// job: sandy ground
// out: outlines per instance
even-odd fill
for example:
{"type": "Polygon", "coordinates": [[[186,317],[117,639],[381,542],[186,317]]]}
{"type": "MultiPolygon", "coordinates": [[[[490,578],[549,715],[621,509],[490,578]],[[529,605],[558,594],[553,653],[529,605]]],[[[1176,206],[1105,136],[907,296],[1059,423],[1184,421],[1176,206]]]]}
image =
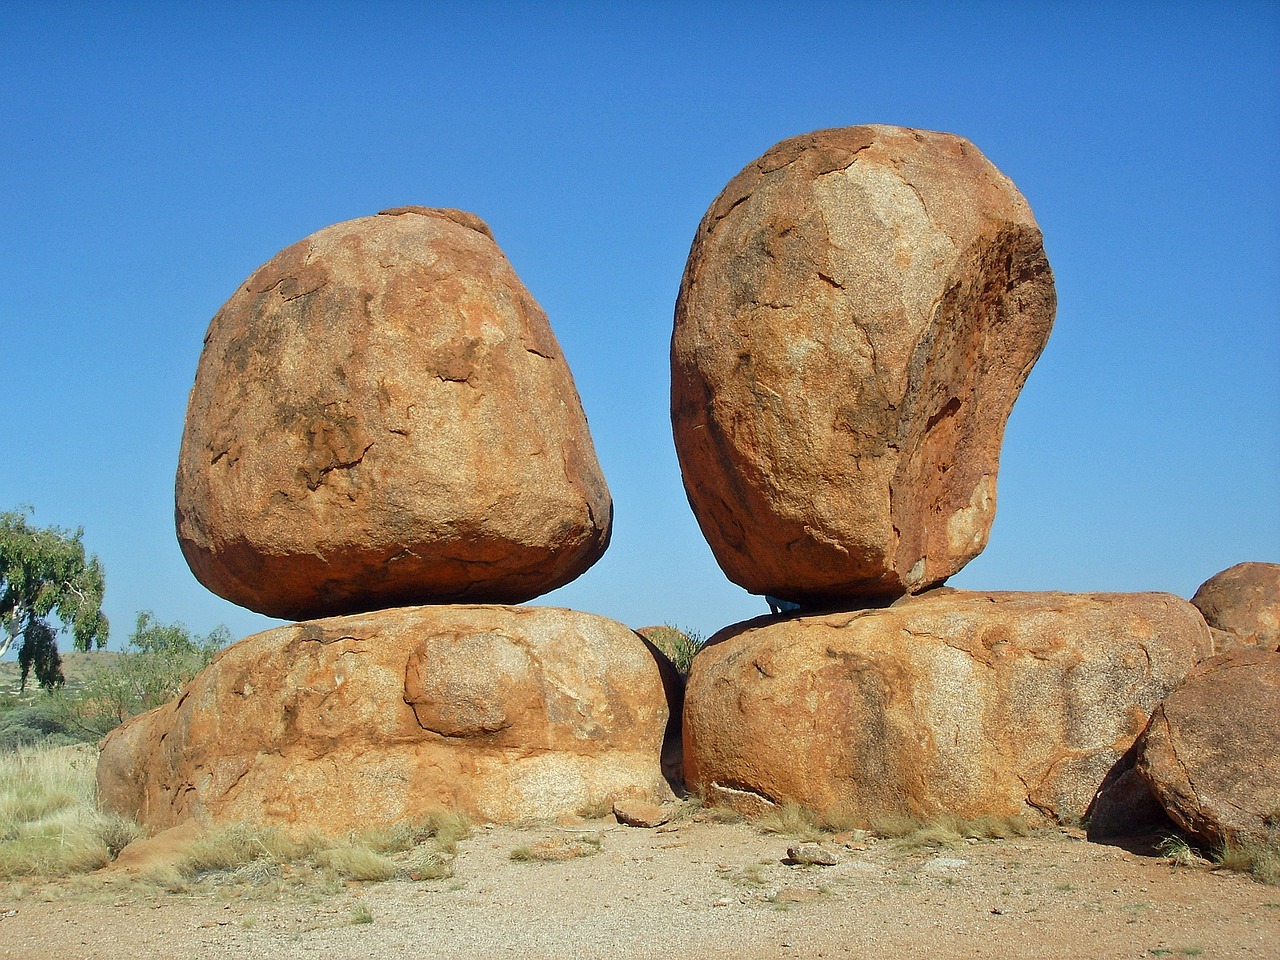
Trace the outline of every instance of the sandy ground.
{"type": "Polygon", "coordinates": [[[688,820],[652,831],[601,822],[598,854],[561,862],[516,862],[509,855],[519,846],[573,838],[570,828],[482,828],[461,844],[453,879],[348,885],[334,893],[269,895],[240,886],[196,894],[158,894],[107,871],[87,883],[0,887],[0,957],[36,960],[147,960],[151,958],[477,958],[616,958],[933,957],[1137,958],[1141,957],[1280,958],[1280,890],[1238,874],[1172,866],[1158,857],[1086,842],[1077,832],[1065,830],[1012,840],[967,842],[959,848],[906,851],[889,843],[837,845],[842,861],[834,866],[803,866],[784,863],[791,840],[761,833],[750,825],[688,820]]]}

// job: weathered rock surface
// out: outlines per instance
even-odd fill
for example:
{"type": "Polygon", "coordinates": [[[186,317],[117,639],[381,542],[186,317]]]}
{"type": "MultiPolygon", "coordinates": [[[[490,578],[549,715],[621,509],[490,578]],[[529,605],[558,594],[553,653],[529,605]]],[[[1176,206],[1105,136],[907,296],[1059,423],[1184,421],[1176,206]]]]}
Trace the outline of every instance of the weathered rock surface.
{"type": "Polygon", "coordinates": [[[654,802],[629,798],[621,798],[613,803],[613,812],[619,823],[639,828],[655,828],[670,821],[670,809],[654,802]]]}
{"type": "Polygon", "coordinates": [[[651,652],[631,630],[606,618],[570,610],[471,605],[408,608],[302,623],[262,632],[232,645],[192,682],[179,700],[131,720],[109,736],[98,766],[99,794],[105,808],[136,817],[152,832],[192,819],[311,825],[331,833],[407,820],[444,807],[492,821],[558,816],[623,796],[660,801],[671,799],[658,759],[669,714],[659,670],[651,652]]]}
{"type": "Polygon", "coordinates": [[[1280,840],[1280,651],[1242,648],[1210,659],[1199,665],[1157,708],[1139,745],[1136,768],[1175,823],[1211,848],[1227,841],[1260,842],[1280,840]]]}
{"type": "Polygon", "coordinates": [[[569,370],[543,311],[524,288],[483,222],[468,213],[413,207],[333,225],[289,247],[255,272],[215,316],[209,328],[189,405],[176,482],[177,528],[181,547],[196,577],[216,594],[265,614],[295,620],[426,602],[521,602],[571,581],[600,557],[610,537],[612,506],[569,370]]]}
{"type": "MultiPolygon", "coordinates": [[[[1236,635],[1236,645],[1258,645],[1274,651],[1280,647],[1280,564],[1245,561],[1215,575],[1199,587],[1191,602],[1201,611],[1210,627],[1236,635]]],[[[1220,646],[1228,649],[1231,644],[1223,642],[1220,646]]]]}
{"type": "Polygon", "coordinates": [[[781,142],[731,180],[699,225],[679,292],[672,345],[672,412],[674,435],[688,498],[719,563],[730,579],[752,592],[803,602],[895,597],[943,581],[984,549],[994,514],[999,451],[1009,411],[1050,332],[1056,304],[1052,275],[1032,213],[1015,187],[969,142],[954,135],[883,126],[862,126],[818,132],[781,142]]]}
{"type": "Polygon", "coordinates": [[[1133,745],[1158,703],[1209,650],[1208,627],[1187,601],[1165,594],[972,593],[946,590],[910,599],[888,608],[774,620],[762,618],[722,630],[695,659],[686,691],[684,722],[686,775],[692,788],[753,815],[785,801],[870,822],[884,815],[1020,815],[1039,810],[1062,821],[1084,817],[1106,775],[1133,745]]]}

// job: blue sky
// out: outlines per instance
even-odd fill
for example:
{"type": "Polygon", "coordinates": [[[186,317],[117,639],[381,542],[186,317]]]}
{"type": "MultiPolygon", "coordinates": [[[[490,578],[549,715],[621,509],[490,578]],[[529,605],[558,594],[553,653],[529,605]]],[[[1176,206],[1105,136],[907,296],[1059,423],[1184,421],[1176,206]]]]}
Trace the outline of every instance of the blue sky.
{"type": "Polygon", "coordinates": [[[766,608],[722,577],[684,499],[670,434],[668,351],[674,298],[696,224],[727,180],[777,141],[814,129],[881,121],[967,136],[1023,190],[1042,228],[1060,294],[1056,328],[1010,419],[1000,470],[998,514],[989,545],[951,584],[972,589],[1165,590],[1188,596],[1211,574],[1241,560],[1280,561],[1280,13],[1277,3],[655,3],[0,3],[0,353],[6,469],[0,470],[0,510],[32,503],[37,524],[85,528],[85,542],[105,563],[115,648],[143,608],[203,631],[223,622],[241,636],[271,622],[213,597],[188,572],[173,535],[172,484],[185,407],[207,321],[249,273],[286,245],[327,225],[403,204],[460,207],[484,217],[523,281],[547,311],[576,378],[615,503],[614,541],[605,558],[576,582],[538,601],[601,613],[636,627],[666,621],[707,633],[766,608]]]}

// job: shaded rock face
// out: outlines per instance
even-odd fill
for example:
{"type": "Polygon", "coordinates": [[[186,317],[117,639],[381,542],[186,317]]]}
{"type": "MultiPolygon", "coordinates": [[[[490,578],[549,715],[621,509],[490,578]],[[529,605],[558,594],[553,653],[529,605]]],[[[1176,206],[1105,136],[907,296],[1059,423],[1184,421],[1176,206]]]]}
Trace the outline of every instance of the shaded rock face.
{"type": "Polygon", "coordinates": [[[1242,648],[1213,658],[1199,665],[1159,706],[1140,742],[1136,768],[1173,821],[1209,847],[1218,847],[1226,841],[1260,843],[1280,839],[1280,651],[1242,648]]]}
{"type": "Polygon", "coordinates": [[[788,801],[870,822],[884,815],[1017,815],[1039,811],[1063,822],[1084,817],[1106,776],[1130,750],[1158,703],[1210,648],[1209,632],[1198,612],[1185,601],[1167,594],[974,593],[940,590],[887,608],[776,620],[762,618],[722,630],[693,662],[684,707],[685,772],[692,788],[751,815],[788,801]]]}
{"type": "Polygon", "coordinates": [[[272,617],[300,619],[426,602],[522,602],[573,580],[603,554],[611,530],[612,506],[571,376],[545,315],[518,279],[482,221],[461,211],[402,208],[326,228],[283,251],[256,271],[212,319],[189,403],[176,482],[177,530],[182,549],[196,577],[215,594],[272,617]]]}
{"type": "Polygon", "coordinates": [[[943,581],[984,549],[994,514],[999,451],[1009,410],[1050,333],[1056,302],[1052,275],[1032,213],[1014,186],[968,141],[952,135],[880,125],[815,132],[780,143],[732,179],[699,225],[680,289],[672,345],[672,413],[675,441],[689,501],[721,567],[730,579],[754,593],[811,603],[896,597],[943,581]]]}
{"type": "Polygon", "coordinates": [[[660,769],[660,751],[669,713],[658,665],[642,639],[616,621],[567,609],[476,606],[410,608],[289,625],[254,635],[225,650],[174,702],[131,720],[107,737],[96,774],[103,807],[137,819],[152,832],[191,820],[308,825],[332,833],[413,819],[437,809],[456,809],[491,822],[557,816],[624,796],[661,802],[672,798],[660,769]]]}
{"type": "Polygon", "coordinates": [[[1258,645],[1270,650],[1280,649],[1280,564],[1253,562],[1244,562],[1236,565],[1212,577],[1199,587],[1191,602],[1201,611],[1210,627],[1236,636],[1235,642],[1225,639],[1219,644],[1224,650],[1241,645],[1258,645]]]}

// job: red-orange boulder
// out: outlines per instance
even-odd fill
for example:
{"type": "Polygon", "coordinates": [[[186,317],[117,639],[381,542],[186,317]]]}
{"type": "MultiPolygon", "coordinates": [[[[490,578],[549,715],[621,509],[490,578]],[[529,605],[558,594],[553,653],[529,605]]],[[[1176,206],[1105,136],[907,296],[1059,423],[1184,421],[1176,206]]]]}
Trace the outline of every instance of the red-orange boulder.
{"type": "MultiPolygon", "coordinates": [[[[1210,627],[1235,636],[1234,645],[1247,646],[1257,645],[1272,650],[1280,648],[1280,563],[1244,562],[1231,567],[1215,575],[1199,587],[1191,602],[1201,611],[1210,627]]],[[[1225,639],[1221,646],[1225,649],[1234,644],[1225,639]]]]}
{"type": "Polygon", "coordinates": [[[720,631],[693,661],[684,704],[685,773],[691,788],[751,813],[790,801],[870,823],[886,815],[1034,816],[1037,810],[1059,820],[1078,820],[1089,811],[1100,786],[1133,745],[1157,705],[1209,650],[1208,627],[1186,600],[1162,594],[970,593],[943,589],[881,609],[749,621],[720,631]]]}
{"type": "Polygon", "coordinates": [[[283,626],[246,638],[223,651],[175,701],[133,719],[112,733],[103,746],[96,776],[103,807],[137,819],[152,833],[190,820],[314,826],[328,834],[417,819],[433,811],[452,808],[489,822],[560,816],[625,797],[662,802],[672,798],[659,766],[668,708],[658,664],[648,646],[627,627],[602,617],[558,608],[444,605],[390,610],[283,626]]]}
{"type": "Polygon", "coordinates": [[[576,578],[603,553],[610,535],[612,507],[571,375],[544,313],[520,282],[482,220],[459,211],[410,207],[331,226],[289,247],[255,272],[212,319],[190,399],[176,480],[177,536],[193,572],[206,587],[232,601],[270,616],[298,619],[429,602],[522,602],[576,578]]]}
{"type": "Polygon", "coordinates": [[[1241,648],[1210,659],[1199,665],[1157,708],[1139,746],[1136,768],[1173,821],[1210,848],[1229,842],[1275,844],[1280,838],[1280,651],[1254,648],[1241,648]]]}
{"type": "Polygon", "coordinates": [[[1031,210],[1016,188],[972,144],[958,136],[886,126],[863,126],[822,131],[781,142],[738,174],[715,201],[697,229],[677,301],[672,347],[672,413],[675,441],[687,494],[705,536],[727,577],[752,592],[812,603],[896,597],[943,581],[984,549],[994,514],[999,450],[1010,409],[1050,333],[1056,302],[1052,275],[1031,210]]]}

